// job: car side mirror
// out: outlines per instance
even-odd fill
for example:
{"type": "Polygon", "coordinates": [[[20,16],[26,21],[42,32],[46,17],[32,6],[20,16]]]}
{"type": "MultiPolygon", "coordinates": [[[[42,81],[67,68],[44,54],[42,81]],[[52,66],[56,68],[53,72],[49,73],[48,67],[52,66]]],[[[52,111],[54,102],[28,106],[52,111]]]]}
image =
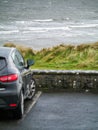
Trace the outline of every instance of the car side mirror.
{"type": "Polygon", "coordinates": [[[28,59],[27,62],[27,68],[28,68],[34,64],[34,61],[30,59],[28,59]]]}

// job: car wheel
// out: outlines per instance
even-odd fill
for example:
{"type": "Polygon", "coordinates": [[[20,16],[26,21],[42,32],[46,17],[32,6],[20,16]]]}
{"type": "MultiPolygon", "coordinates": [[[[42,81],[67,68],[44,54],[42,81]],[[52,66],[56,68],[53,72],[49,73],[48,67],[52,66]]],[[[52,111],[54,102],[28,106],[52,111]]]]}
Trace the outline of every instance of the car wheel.
{"type": "Polygon", "coordinates": [[[34,78],[31,82],[31,84],[29,88],[29,93],[27,99],[29,99],[29,100],[33,98],[36,92],[36,84],[34,78]]]}
{"type": "Polygon", "coordinates": [[[23,117],[24,111],[24,101],[23,92],[21,90],[20,96],[20,100],[18,105],[15,111],[14,112],[14,117],[17,119],[21,119],[23,117]]]}

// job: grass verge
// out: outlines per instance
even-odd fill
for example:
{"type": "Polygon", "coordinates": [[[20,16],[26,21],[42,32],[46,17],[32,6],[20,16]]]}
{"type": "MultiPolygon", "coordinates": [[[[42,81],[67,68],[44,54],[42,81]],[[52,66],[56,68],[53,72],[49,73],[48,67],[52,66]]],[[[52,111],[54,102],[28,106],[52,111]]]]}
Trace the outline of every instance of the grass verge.
{"type": "Polygon", "coordinates": [[[31,67],[35,69],[49,69],[66,70],[98,70],[98,42],[90,44],[81,44],[76,46],[72,45],[67,45],[61,44],[57,46],[50,48],[43,48],[42,50],[38,51],[36,51],[28,47],[18,46],[12,43],[8,43],[4,44],[4,46],[15,47],[19,49],[23,55],[25,59],[34,59],[35,61],[35,65],[31,67]]]}

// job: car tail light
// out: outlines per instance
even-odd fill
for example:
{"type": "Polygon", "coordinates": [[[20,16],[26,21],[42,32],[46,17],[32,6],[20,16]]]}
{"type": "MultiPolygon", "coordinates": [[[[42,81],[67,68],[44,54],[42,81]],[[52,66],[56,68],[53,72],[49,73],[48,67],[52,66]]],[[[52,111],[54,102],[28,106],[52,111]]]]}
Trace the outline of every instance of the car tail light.
{"type": "Polygon", "coordinates": [[[16,107],[18,105],[16,104],[9,104],[10,107],[16,107]]]}
{"type": "Polygon", "coordinates": [[[9,82],[16,81],[18,79],[18,75],[16,74],[9,74],[11,75],[0,76],[0,82],[9,82]]]}

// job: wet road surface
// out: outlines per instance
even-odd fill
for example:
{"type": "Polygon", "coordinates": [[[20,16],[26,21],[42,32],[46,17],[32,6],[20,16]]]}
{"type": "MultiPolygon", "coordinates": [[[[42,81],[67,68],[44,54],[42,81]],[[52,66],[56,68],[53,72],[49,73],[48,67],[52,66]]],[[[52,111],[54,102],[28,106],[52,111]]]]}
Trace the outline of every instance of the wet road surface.
{"type": "Polygon", "coordinates": [[[97,94],[83,93],[43,93],[40,97],[37,102],[32,108],[28,114],[21,120],[16,120],[12,119],[10,114],[6,116],[6,114],[5,112],[3,119],[0,115],[0,130],[98,130],[98,96],[97,94]]]}

